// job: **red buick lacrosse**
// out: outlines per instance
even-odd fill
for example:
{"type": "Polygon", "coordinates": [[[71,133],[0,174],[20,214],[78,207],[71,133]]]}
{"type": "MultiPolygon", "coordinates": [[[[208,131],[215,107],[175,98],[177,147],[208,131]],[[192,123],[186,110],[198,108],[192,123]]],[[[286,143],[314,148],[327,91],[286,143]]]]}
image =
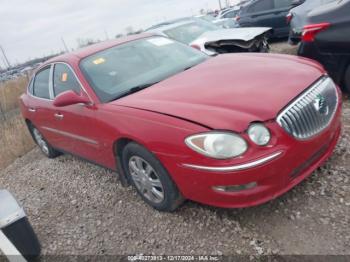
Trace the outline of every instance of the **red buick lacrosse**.
{"type": "Polygon", "coordinates": [[[62,153],[69,153],[118,172],[120,179],[125,186],[131,184],[148,204],[161,211],[173,211],[186,199],[214,206],[230,208],[246,207],[264,203],[288,191],[307,177],[331,155],[340,135],[341,127],[341,92],[318,63],[298,57],[282,55],[245,53],[221,55],[210,57],[193,48],[163,37],[148,35],[139,35],[102,43],[48,60],[38,69],[20,100],[22,114],[35,141],[46,156],[52,158],[62,153]]]}

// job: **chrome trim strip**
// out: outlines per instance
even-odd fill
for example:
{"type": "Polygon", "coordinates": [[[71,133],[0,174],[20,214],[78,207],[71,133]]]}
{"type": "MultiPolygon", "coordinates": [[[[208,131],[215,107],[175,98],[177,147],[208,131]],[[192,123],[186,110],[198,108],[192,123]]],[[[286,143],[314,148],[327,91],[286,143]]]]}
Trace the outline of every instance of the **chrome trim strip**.
{"type": "Polygon", "coordinates": [[[72,138],[78,140],[91,144],[98,145],[98,142],[94,140],[84,137],[67,132],[51,128],[47,127],[41,127],[44,129],[55,133],[58,134],[72,138]]]}
{"type": "Polygon", "coordinates": [[[203,166],[188,164],[182,164],[183,166],[191,168],[196,169],[213,172],[226,172],[243,170],[255,167],[261,165],[274,159],[281,155],[284,151],[279,151],[275,153],[266,157],[259,159],[255,161],[249,162],[248,163],[231,166],[223,167],[217,167],[203,166]]]}
{"type": "Polygon", "coordinates": [[[280,112],[276,120],[280,127],[281,127],[289,134],[297,140],[302,141],[308,140],[320,134],[324,130],[329,127],[337,112],[339,105],[339,95],[335,84],[328,75],[324,75],[313,84],[293,102],[280,112]],[[320,119],[316,114],[311,107],[312,102],[314,98],[311,98],[316,95],[319,94],[327,88],[329,88],[329,85],[326,85],[328,80],[329,82],[334,85],[335,99],[335,106],[334,110],[327,120],[327,123],[324,123],[325,119],[320,119]],[[286,115],[289,120],[287,131],[285,127],[286,126],[283,122],[286,115]],[[296,108],[300,102],[304,105],[304,109],[300,108],[295,112],[296,108]],[[307,116],[307,118],[303,115],[300,113],[305,113],[307,116]],[[308,128],[311,124],[313,128],[308,128]],[[304,117],[304,120],[301,119],[304,117]]]}
{"type": "Polygon", "coordinates": [[[52,63],[50,68],[49,83],[49,90],[50,100],[54,100],[53,82],[54,66],[52,63]]]}

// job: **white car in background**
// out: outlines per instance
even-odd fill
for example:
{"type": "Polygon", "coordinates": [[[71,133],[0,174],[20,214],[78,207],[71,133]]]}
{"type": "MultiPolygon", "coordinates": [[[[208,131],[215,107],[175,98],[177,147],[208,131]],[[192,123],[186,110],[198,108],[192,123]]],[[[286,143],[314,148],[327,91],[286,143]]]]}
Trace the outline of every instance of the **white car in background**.
{"type": "Polygon", "coordinates": [[[228,29],[224,29],[202,19],[191,17],[193,18],[184,18],[162,23],[154,26],[145,31],[168,37],[191,46],[200,50],[209,55],[225,53],[248,52],[268,52],[269,50],[268,38],[271,33],[271,28],[265,27],[236,28],[228,29]]]}

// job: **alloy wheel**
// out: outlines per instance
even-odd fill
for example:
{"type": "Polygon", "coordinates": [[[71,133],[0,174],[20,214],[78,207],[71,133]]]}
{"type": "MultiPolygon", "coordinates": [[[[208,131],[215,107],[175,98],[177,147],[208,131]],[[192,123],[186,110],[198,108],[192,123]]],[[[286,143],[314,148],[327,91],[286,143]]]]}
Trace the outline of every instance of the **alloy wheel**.
{"type": "Polygon", "coordinates": [[[142,195],[150,201],[154,203],[161,203],[164,199],[164,189],[158,174],[155,171],[151,165],[147,161],[142,158],[138,156],[132,156],[129,160],[129,171],[132,179],[136,187],[142,195]]]}
{"type": "Polygon", "coordinates": [[[41,150],[47,155],[49,155],[49,148],[47,143],[44,139],[40,132],[35,128],[33,128],[33,134],[36,141],[41,150]]]}

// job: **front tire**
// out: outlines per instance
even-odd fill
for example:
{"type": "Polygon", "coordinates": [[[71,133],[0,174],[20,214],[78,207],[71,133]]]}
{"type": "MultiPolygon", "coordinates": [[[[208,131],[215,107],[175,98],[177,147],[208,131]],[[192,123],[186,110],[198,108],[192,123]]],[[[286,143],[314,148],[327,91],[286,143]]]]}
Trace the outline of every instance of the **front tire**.
{"type": "Polygon", "coordinates": [[[133,142],[131,142],[123,149],[122,160],[124,171],[128,179],[145,202],[157,210],[162,211],[170,212],[175,210],[183,203],[184,199],[166,170],[157,158],[149,151],[140,145],[133,142]]]}
{"type": "Polygon", "coordinates": [[[46,157],[50,158],[54,158],[60,155],[60,153],[51,146],[46,140],[37,128],[31,125],[30,124],[29,128],[34,140],[39,147],[42,152],[46,157]]]}

